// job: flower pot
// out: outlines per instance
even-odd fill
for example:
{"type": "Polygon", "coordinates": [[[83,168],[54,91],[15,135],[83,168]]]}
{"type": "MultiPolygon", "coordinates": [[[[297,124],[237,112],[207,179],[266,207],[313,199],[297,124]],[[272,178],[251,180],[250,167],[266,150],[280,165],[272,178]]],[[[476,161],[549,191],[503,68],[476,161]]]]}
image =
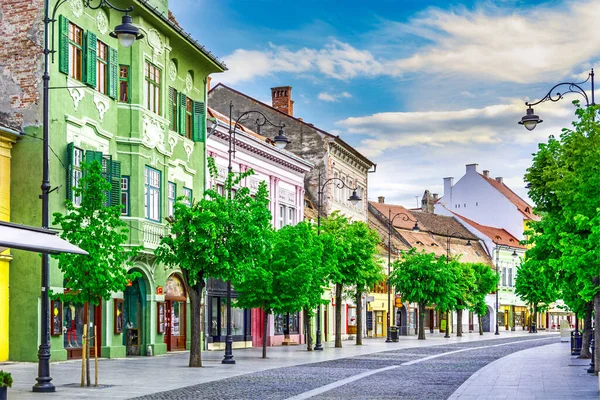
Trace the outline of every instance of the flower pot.
{"type": "Polygon", "coordinates": [[[7,389],[9,389],[5,386],[0,386],[0,400],[7,400],[7,389]]]}

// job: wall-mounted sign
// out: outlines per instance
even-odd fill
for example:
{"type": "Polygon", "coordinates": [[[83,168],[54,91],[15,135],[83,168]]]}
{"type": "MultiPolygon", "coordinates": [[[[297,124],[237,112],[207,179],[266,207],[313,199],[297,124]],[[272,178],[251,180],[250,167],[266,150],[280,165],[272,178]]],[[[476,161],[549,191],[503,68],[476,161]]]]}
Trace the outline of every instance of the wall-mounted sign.
{"type": "Polygon", "coordinates": [[[156,290],[156,294],[158,295],[162,295],[163,293],[163,287],[161,286],[157,286],[156,290]]]}

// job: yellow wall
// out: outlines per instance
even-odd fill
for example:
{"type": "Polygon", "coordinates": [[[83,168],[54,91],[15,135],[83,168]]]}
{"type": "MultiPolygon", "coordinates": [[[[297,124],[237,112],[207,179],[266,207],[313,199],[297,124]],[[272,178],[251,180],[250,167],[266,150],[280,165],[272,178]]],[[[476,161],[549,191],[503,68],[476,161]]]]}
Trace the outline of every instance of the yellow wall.
{"type": "MultiPolygon", "coordinates": [[[[12,258],[8,249],[4,252],[0,253],[0,361],[4,361],[8,360],[8,353],[9,345],[8,341],[9,333],[9,263],[12,258]]],[[[0,220],[5,221],[9,221],[10,217],[10,155],[13,139],[0,133],[0,220]]]]}

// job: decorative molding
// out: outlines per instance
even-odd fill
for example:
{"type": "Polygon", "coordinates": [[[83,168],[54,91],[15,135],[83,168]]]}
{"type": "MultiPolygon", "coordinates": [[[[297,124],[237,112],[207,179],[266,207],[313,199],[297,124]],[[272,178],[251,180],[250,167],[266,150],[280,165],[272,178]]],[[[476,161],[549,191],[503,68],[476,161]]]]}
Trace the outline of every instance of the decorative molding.
{"type": "Polygon", "coordinates": [[[97,11],[96,20],[97,27],[99,32],[104,35],[108,32],[108,18],[105,12],[101,9],[97,11]]]}
{"type": "Polygon", "coordinates": [[[221,178],[225,179],[226,178],[228,174],[227,167],[217,167],[218,174],[218,178],[221,178]]]}
{"type": "Polygon", "coordinates": [[[99,113],[100,122],[101,121],[103,121],[104,115],[109,108],[110,106],[110,99],[107,97],[99,93],[95,92],[94,95],[93,100],[99,113]]]}
{"type": "Polygon", "coordinates": [[[153,50],[152,60],[155,62],[159,59],[159,57],[163,52],[163,45],[161,37],[159,33],[156,29],[152,28],[148,30],[147,41],[149,45],[153,50]]]}
{"type": "Polygon", "coordinates": [[[164,143],[165,135],[166,125],[162,122],[157,119],[152,117],[148,114],[144,114],[142,123],[143,127],[143,132],[142,136],[143,144],[149,148],[152,149],[156,148],[165,151],[165,141],[164,143]]]}
{"type": "Polygon", "coordinates": [[[68,90],[73,100],[74,106],[74,110],[77,111],[80,101],[84,98],[85,92],[83,88],[69,88],[68,90]]]}
{"type": "Polygon", "coordinates": [[[84,117],[82,119],[72,116],[68,114],[65,114],[65,120],[70,123],[79,127],[83,127],[87,125],[93,127],[97,134],[109,140],[113,138],[113,134],[105,130],[100,127],[98,122],[94,120],[84,117]]]}
{"type": "Polygon", "coordinates": [[[83,15],[84,9],[83,0],[70,0],[70,7],[72,12],[75,16],[79,18],[83,15]]]}
{"type": "Polygon", "coordinates": [[[185,81],[185,85],[187,93],[191,93],[193,88],[193,79],[191,73],[188,71],[186,75],[185,81]]]}
{"type": "Polygon", "coordinates": [[[187,155],[187,160],[189,163],[191,155],[193,152],[193,143],[190,143],[186,141],[184,141],[184,149],[187,155]]]}
{"type": "Polygon", "coordinates": [[[177,67],[174,61],[172,60],[170,60],[168,68],[168,74],[171,81],[175,81],[177,77],[177,67]]]}
{"type": "Polygon", "coordinates": [[[170,147],[170,152],[173,153],[174,151],[174,149],[178,141],[178,136],[177,134],[173,135],[174,134],[169,133],[168,140],[168,144],[170,147]]]}
{"type": "Polygon", "coordinates": [[[280,201],[292,204],[296,204],[295,198],[295,194],[293,191],[286,189],[282,188],[278,188],[277,193],[277,197],[280,201]]]}

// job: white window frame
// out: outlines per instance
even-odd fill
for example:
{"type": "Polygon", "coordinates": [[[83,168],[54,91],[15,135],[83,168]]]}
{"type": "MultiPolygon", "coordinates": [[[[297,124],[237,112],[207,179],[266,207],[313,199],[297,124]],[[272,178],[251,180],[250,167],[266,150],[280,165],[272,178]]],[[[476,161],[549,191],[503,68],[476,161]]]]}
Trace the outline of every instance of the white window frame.
{"type": "MultiPolygon", "coordinates": [[[[83,176],[82,165],[84,158],[84,153],[83,149],[74,146],[73,155],[73,161],[72,188],[79,187],[79,182],[83,176]]],[[[72,201],[75,206],[80,206],[82,201],[82,195],[76,196],[73,190],[73,197],[72,201]]]]}
{"type": "Polygon", "coordinates": [[[145,181],[144,183],[145,191],[144,195],[145,217],[151,221],[160,222],[161,215],[160,210],[161,182],[161,172],[153,168],[146,166],[145,169],[145,181]]]}
{"type": "Polygon", "coordinates": [[[185,187],[183,187],[183,196],[185,196],[185,199],[181,202],[191,207],[192,203],[192,199],[193,193],[192,189],[185,187]]]}
{"type": "Polygon", "coordinates": [[[174,206],[176,199],[176,184],[173,182],[168,181],[168,215],[173,217],[174,213],[174,206]]]}

